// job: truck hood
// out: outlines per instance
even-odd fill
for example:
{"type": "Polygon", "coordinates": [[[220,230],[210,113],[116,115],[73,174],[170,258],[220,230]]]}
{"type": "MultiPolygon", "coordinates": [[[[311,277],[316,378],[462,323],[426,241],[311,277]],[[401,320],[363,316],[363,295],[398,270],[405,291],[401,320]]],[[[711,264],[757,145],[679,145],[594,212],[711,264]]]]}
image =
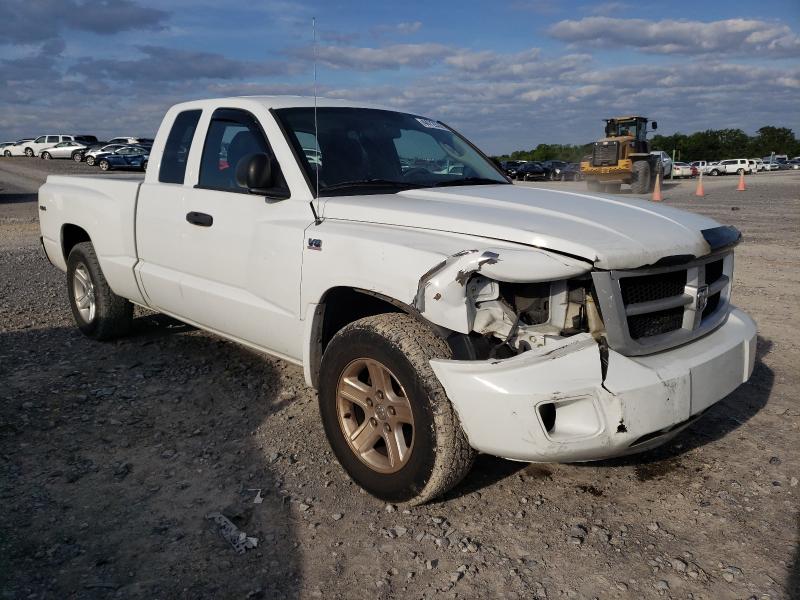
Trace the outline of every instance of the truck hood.
{"type": "Polygon", "coordinates": [[[425,188],[384,195],[349,196],[330,197],[325,200],[324,218],[375,223],[450,232],[519,243],[580,257],[592,262],[597,268],[610,269],[635,268],[653,264],[665,257],[679,255],[703,256],[711,250],[701,231],[720,226],[712,219],[642,200],[615,198],[572,192],[512,185],[483,185],[452,188],[425,188]]]}

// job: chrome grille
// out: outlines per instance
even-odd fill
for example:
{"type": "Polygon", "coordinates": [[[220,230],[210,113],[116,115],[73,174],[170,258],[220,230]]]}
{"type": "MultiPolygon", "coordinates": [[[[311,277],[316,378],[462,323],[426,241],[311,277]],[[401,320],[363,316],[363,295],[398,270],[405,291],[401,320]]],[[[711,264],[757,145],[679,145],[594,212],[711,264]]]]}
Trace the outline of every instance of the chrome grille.
{"type": "Polygon", "coordinates": [[[593,149],[592,160],[592,166],[605,166],[616,165],[618,154],[618,142],[612,141],[614,142],[595,142],[593,149]]]}
{"type": "Polygon", "coordinates": [[[685,343],[712,330],[724,322],[727,315],[733,267],[733,252],[720,253],[677,266],[620,271],[599,271],[592,274],[606,330],[609,346],[622,354],[633,355],[649,354],[685,343]]]}

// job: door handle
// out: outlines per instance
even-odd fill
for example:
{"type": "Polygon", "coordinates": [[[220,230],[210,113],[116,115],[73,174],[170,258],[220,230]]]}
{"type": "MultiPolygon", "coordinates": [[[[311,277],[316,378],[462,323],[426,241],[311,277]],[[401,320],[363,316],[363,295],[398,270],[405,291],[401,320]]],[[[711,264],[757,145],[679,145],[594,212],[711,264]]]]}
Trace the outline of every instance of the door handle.
{"type": "Polygon", "coordinates": [[[186,221],[194,225],[205,227],[210,227],[213,223],[213,217],[210,215],[205,213],[197,212],[192,211],[186,214],[186,221]]]}

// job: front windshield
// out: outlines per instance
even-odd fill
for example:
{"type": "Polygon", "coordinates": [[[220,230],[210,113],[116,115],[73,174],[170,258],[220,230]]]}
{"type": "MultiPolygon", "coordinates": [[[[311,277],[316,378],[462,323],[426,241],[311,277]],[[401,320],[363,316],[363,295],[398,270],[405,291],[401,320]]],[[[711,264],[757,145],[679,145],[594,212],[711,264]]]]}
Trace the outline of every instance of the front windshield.
{"type": "Polygon", "coordinates": [[[320,196],[397,192],[404,189],[456,185],[508,184],[508,180],[497,168],[459,135],[438,122],[408,114],[374,109],[320,107],[316,116],[319,139],[315,136],[314,108],[297,108],[279,109],[274,112],[283,125],[310,180],[315,186],[318,169],[320,196]]]}

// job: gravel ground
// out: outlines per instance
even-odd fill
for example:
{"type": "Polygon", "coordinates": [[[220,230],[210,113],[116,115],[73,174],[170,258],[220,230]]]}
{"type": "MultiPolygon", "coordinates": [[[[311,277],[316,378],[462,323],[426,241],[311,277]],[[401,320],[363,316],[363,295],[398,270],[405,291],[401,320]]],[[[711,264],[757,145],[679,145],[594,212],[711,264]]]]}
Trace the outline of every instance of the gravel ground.
{"type": "MultiPolygon", "coordinates": [[[[707,214],[741,229],[746,237],[737,254],[735,300],[759,322],[759,355],[753,378],[666,447],[628,459],[581,465],[527,465],[481,456],[469,477],[444,499],[422,507],[385,506],[351,484],[329,451],[319,422],[314,393],[304,387],[301,370],[154,314],[137,313],[135,335],[106,345],[85,339],[71,323],[63,275],[48,263],[39,249],[35,191],[48,173],[100,173],[97,169],[64,161],[0,160],[0,597],[9,598],[489,598],[798,598],[798,518],[800,345],[794,318],[800,286],[800,175],[789,172],[748,177],[748,192],[735,192],[736,178],[706,179],[707,198],[695,200],[693,182],[667,182],[664,203],[707,214]],[[237,555],[205,515],[220,510],[259,545],[237,555]]],[[[561,189],[583,190],[582,184],[554,184],[561,189]]]]}

